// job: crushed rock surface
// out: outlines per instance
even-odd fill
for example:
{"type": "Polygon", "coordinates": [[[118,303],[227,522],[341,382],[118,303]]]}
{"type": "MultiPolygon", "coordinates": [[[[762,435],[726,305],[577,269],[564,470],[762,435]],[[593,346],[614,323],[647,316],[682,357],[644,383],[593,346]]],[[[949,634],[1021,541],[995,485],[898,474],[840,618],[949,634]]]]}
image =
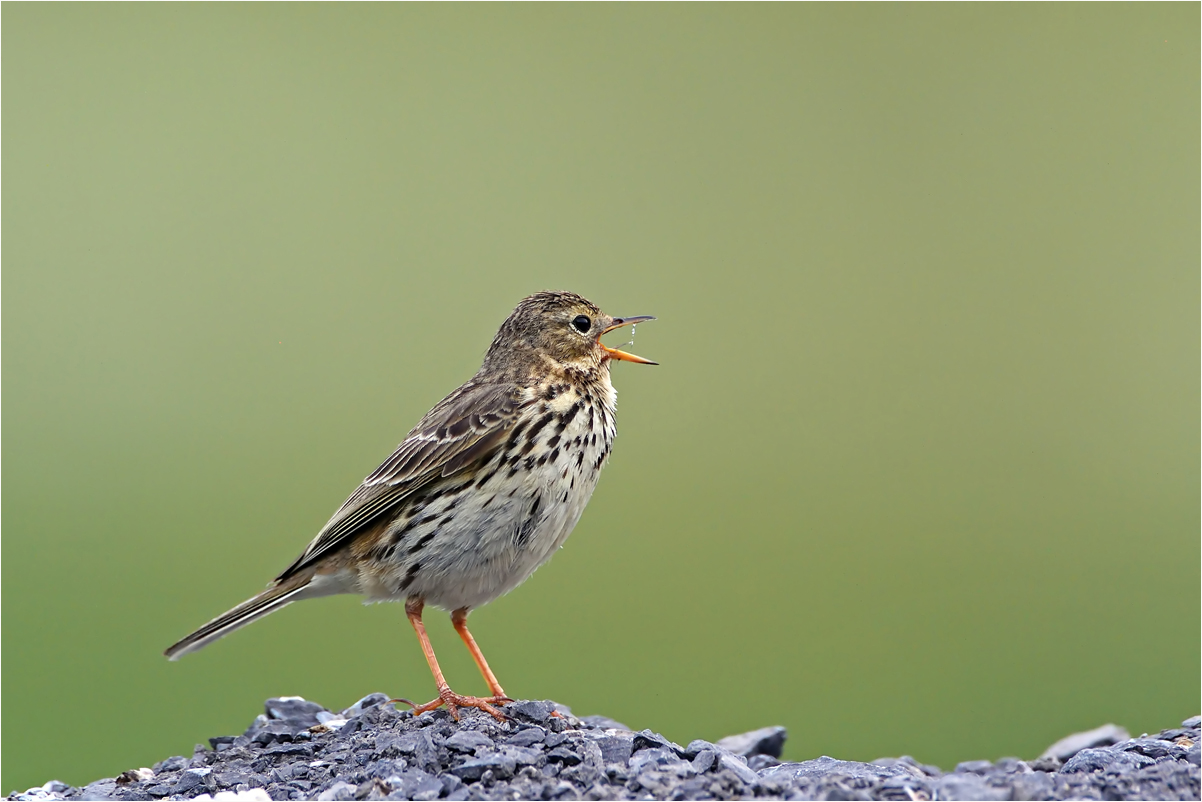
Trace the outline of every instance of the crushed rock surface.
{"type": "Polygon", "coordinates": [[[504,707],[511,719],[503,723],[475,710],[464,710],[458,723],[441,709],[418,717],[385,704],[387,696],[373,693],[345,711],[333,712],[299,697],[274,698],[243,735],[214,737],[190,757],[179,756],[78,788],[56,781],[7,797],[12,800],[182,800],[258,802],[293,799],[340,800],[595,800],[612,799],[669,800],[752,799],[887,800],[1200,799],[1200,716],[1185,720],[1180,727],[1134,738],[1113,725],[1063,738],[1036,760],[967,761],[948,773],[905,756],[864,763],[822,757],[801,762],[779,761],[787,731],[779,726],[727,737],[714,744],[698,739],[682,747],[649,730],[635,733],[616,721],[597,716],[578,718],[554,702],[522,701],[504,707]]]}

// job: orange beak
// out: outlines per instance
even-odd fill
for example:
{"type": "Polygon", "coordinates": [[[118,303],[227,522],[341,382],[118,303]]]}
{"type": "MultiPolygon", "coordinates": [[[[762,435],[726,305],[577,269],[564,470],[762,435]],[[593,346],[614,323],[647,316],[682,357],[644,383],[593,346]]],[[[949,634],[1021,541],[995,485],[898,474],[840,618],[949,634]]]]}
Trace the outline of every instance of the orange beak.
{"type": "MultiPolygon", "coordinates": [[[[608,347],[598,341],[599,345],[609,358],[617,360],[628,361],[641,364],[655,365],[659,363],[620,350],[608,347]]],[[[624,318],[615,318],[609,326],[602,331],[602,335],[621,327],[656,319],[652,316],[635,316],[624,318]]]]}

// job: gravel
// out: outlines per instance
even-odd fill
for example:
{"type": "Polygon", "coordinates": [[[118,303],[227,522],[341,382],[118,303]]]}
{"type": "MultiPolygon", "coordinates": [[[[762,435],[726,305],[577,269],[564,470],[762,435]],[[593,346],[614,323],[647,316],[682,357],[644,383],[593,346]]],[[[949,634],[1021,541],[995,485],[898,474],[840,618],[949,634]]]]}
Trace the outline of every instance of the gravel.
{"type": "Polygon", "coordinates": [[[1033,762],[1010,758],[964,762],[948,773],[905,756],[862,763],[824,757],[800,762],[779,761],[786,735],[784,727],[770,727],[710,742],[696,739],[683,747],[649,730],[637,732],[600,715],[577,719],[567,708],[550,701],[522,701],[505,707],[511,719],[503,723],[471,709],[457,723],[441,710],[416,717],[385,704],[387,697],[377,692],[338,713],[298,697],[273,698],[243,735],[211,737],[209,746],[198,745],[191,757],[178,756],[78,788],[56,781],[7,797],[13,800],[238,800],[242,802],[294,799],[341,800],[454,800],[747,799],[754,798],[864,800],[1200,799],[1200,716],[1185,720],[1180,727],[1132,739],[1114,724],[1060,740],[1033,762]]]}

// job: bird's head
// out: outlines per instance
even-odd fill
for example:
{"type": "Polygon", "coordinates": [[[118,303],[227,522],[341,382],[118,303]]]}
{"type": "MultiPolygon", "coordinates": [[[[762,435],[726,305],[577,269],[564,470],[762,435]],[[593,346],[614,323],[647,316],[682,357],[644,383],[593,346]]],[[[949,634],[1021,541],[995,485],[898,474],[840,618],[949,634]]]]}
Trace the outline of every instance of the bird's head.
{"type": "Polygon", "coordinates": [[[550,360],[563,367],[574,366],[593,371],[612,359],[645,364],[658,364],[644,358],[605,346],[600,340],[602,335],[618,328],[655,319],[650,316],[615,318],[604,313],[597,306],[581,296],[569,292],[545,291],[530,296],[522,300],[502,325],[489,349],[486,363],[500,364],[532,360],[550,360]]]}

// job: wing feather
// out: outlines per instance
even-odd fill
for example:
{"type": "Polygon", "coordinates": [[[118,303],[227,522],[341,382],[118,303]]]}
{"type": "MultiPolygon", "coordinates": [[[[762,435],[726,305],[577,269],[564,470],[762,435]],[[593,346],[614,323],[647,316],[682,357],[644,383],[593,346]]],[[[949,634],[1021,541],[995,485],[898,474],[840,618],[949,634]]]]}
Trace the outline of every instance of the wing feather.
{"type": "Polygon", "coordinates": [[[357,488],[321,530],[302,555],[276,579],[280,582],[338,549],[383,515],[393,510],[417,491],[435,481],[452,476],[486,460],[500,447],[515,424],[529,394],[522,388],[511,384],[477,384],[470,381],[435,406],[407,436],[391,455],[357,488]]]}

